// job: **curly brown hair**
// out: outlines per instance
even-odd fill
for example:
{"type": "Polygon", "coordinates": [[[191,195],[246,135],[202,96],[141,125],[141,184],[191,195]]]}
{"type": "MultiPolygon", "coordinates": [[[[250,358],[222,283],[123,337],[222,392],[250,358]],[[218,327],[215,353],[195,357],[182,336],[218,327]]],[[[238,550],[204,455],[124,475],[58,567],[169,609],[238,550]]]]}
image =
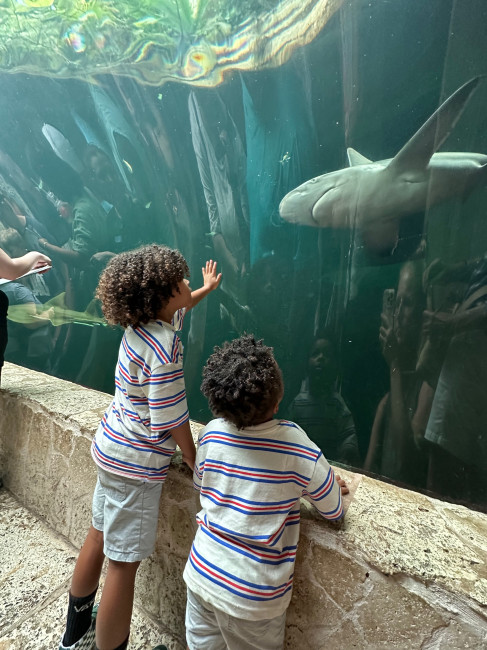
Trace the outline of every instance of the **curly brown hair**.
{"type": "Polygon", "coordinates": [[[203,381],[200,389],[209,402],[210,409],[214,415],[228,420],[240,429],[264,422],[283,395],[283,383],[281,371],[274,358],[272,348],[264,345],[262,340],[256,341],[253,335],[245,334],[239,338],[225,344],[221,347],[215,347],[203,370],[203,381]]]}
{"type": "Polygon", "coordinates": [[[155,319],[178,289],[178,285],[189,273],[188,265],[180,252],[161,245],[152,244],[115,255],[102,272],[96,292],[96,297],[100,299],[105,318],[110,324],[135,327],[155,319]]]}

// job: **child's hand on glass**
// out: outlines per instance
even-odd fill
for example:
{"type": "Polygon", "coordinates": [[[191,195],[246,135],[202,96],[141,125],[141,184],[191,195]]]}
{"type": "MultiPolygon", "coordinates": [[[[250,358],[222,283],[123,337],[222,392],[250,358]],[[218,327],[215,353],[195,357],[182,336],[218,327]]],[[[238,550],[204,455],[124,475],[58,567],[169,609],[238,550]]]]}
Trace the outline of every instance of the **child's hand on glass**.
{"type": "Polygon", "coordinates": [[[203,283],[204,287],[211,291],[217,288],[221,280],[222,274],[220,273],[217,274],[217,262],[212,260],[208,260],[203,268],[202,266],[203,283]]]}

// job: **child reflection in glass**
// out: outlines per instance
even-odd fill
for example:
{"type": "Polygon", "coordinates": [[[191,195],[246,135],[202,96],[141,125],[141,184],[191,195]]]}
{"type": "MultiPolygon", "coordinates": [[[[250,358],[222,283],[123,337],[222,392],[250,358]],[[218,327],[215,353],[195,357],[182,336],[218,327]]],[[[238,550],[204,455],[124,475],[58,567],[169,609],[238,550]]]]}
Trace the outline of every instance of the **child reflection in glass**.
{"type": "Polygon", "coordinates": [[[316,335],[308,360],[307,375],[303,382],[299,393],[291,403],[289,418],[306,430],[310,439],[318,445],[329,459],[347,465],[360,466],[360,459],[357,436],[352,415],[337,389],[338,368],[337,349],[330,331],[323,331],[316,335]]]}

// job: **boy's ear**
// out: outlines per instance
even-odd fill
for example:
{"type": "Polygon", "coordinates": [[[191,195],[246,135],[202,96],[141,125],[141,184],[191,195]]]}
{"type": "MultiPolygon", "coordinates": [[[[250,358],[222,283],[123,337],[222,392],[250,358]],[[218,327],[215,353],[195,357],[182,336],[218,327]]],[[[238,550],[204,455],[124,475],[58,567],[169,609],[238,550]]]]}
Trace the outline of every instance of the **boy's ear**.
{"type": "Polygon", "coordinates": [[[273,411],[275,415],[276,414],[277,414],[279,407],[280,402],[281,401],[277,402],[275,406],[273,411]]]}

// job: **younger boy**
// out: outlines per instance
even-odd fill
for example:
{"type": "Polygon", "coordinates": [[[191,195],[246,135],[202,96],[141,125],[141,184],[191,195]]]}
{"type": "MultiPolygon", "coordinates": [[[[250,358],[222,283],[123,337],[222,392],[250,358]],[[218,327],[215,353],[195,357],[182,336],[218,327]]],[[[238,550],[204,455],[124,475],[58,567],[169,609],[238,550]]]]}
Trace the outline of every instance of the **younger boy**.
{"type": "Polygon", "coordinates": [[[135,577],[140,561],[154,552],[160,495],[172,454],[178,445],[187,464],[193,469],[195,451],[190,429],[182,365],[182,347],[176,331],[181,328],[184,313],[219,285],[221,274],[216,274],[216,262],[209,261],[202,270],[203,286],[192,293],[185,276],[189,274],[187,263],[178,251],[154,244],[114,256],[101,275],[97,291],[107,322],[126,328],[120,347],[115,376],[115,395],[98,428],[92,446],[93,458],[98,467],[98,479],[93,499],[93,520],[76,565],[71,585],[66,630],[60,649],[95,649],[95,626],[91,619],[93,605],[105,556],[109,558],[107,574],[96,619],[96,647],[100,650],[122,650],[127,647],[132,611],[135,577]]]}
{"type": "Polygon", "coordinates": [[[337,522],[343,515],[341,493],[349,492],[344,483],[333,471],[319,449],[295,423],[274,418],[283,395],[282,375],[270,349],[249,334],[215,349],[203,371],[202,390],[216,419],[208,423],[200,434],[194,472],[195,487],[199,490],[202,509],[197,516],[198,528],[184,572],[188,593],[186,616],[187,643],[190,650],[277,650],[283,648],[286,610],[291,598],[295,558],[299,536],[300,496],[307,495],[323,517],[337,522]]]}

